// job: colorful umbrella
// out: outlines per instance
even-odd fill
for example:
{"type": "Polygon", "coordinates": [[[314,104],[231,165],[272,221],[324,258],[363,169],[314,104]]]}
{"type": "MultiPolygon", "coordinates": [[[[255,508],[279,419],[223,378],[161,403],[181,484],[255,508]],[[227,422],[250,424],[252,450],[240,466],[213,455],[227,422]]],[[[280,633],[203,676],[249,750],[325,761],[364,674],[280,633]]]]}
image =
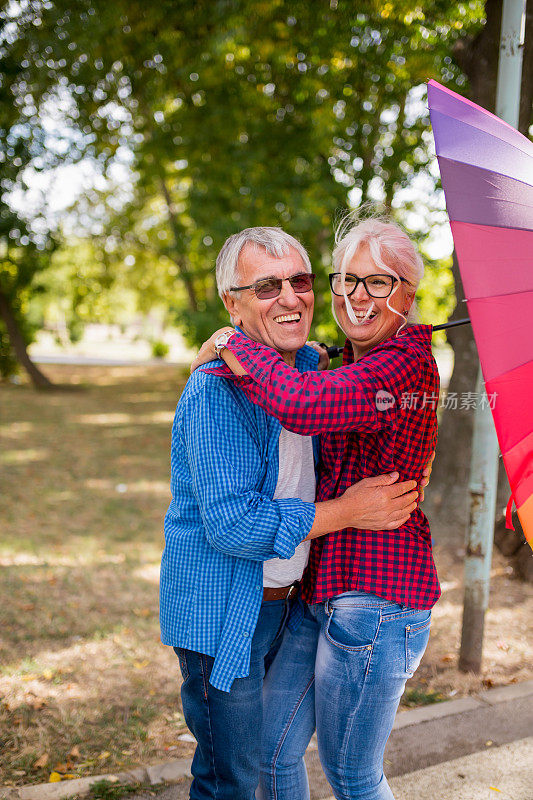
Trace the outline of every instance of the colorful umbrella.
{"type": "Polygon", "coordinates": [[[495,399],[492,410],[500,447],[520,521],[528,541],[533,547],[533,143],[501,119],[434,81],[428,83],[428,99],[440,170],[454,242],[488,396],[495,399]]]}

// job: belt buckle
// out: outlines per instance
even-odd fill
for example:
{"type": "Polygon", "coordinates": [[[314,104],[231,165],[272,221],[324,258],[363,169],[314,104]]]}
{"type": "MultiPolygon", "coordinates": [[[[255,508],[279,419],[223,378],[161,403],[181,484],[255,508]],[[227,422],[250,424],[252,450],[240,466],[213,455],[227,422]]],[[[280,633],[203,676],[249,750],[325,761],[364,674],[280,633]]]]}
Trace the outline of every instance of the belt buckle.
{"type": "Polygon", "coordinates": [[[298,592],[299,586],[299,581],[295,581],[289,588],[288,592],[286,596],[286,600],[288,600],[296,596],[298,592]]]}

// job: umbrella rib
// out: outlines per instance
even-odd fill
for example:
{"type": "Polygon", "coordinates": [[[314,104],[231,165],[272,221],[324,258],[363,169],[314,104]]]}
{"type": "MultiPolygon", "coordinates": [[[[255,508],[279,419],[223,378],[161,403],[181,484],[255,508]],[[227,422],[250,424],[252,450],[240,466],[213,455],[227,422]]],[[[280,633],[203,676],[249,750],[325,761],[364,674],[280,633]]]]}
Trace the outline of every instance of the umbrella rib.
{"type": "Polygon", "coordinates": [[[486,296],[470,297],[465,299],[468,303],[474,300],[485,300],[509,297],[516,295],[522,295],[529,294],[533,293],[533,286],[531,289],[524,291],[523,289],[505,293],[493,294],[486,296]]]}
{"type": "MultiPolygon", "coordinates": [[[[495,139],[506,145],[511,149],[517,149],[525,155],[531,157],[533,154],[533,146],[526,137],[522,138],[531,146],[531,152],[515,144],[510,143],[496,134],[491,132],[489,134],[485,129],[476,126],[443,112],[435,110],[434,113],[439,114],[454,122],[458,122],[466,126],[472,130],[482,133],[490,139],[495,139]]],[[[516,131],[520,136],[519,131],[516,131]]]]}

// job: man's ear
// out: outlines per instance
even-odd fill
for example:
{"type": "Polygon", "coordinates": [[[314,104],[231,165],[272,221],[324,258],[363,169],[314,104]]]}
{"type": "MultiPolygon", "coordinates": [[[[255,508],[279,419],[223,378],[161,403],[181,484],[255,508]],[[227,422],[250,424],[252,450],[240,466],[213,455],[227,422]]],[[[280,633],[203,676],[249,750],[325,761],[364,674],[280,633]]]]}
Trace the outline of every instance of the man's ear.
{"type": "Polygon", "coordinates": [[[230,292],[226,292],[223,297],[223,302],[229,314],[234,325],[240,325],[242,321],[237,309],[237,304],[236,299],[230,292]]]}

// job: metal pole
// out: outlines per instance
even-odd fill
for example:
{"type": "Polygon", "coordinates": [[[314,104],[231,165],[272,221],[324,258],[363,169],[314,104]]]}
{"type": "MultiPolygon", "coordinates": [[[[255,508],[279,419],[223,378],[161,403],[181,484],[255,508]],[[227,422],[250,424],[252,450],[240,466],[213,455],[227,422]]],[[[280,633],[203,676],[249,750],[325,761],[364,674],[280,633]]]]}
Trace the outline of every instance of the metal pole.
{"type": "MultiPolygon", "coordinates": [[[[481,666],[485,611],[488,605],[498,471],[498,444],[488,403],[477,402],[475,412],[473,443],[469,491],[470,495],[470,514],[466,545],[464,606],[459,664],[460,670],[480,672],[481,666]]],[[[514,127],[518,127],[522,63],[522,41],[524,29],[526,0],[504,0],[503,7],[498,73],[496,114],[514,127]]],[[[485,388],[480,368],[477,383],[478,401],[485,388]]]]}
{"type": "Polygon", "coordinates": [[[526,0],[504,0],[503,7],[497,84],[496,115],[518,129],[519,119],[520,91],[522,68],[523,44],[525,32],[525,22],[526,0]]]}
{"type": "Polygon", "coordinates": [[[481,663],[485,613],[488,606],[490,582],[490,574],[498,473],[498,444],[488,401],[485,405],[479,401],[484,394],[484,384],[480,369],[476,388],[478,401],[476,404],[469,490],[470,500],[470,515],[467,536],[465,562],[465,581],[462,632],[459,660],[459,670],[466,671],[480,672],[481,663]]]}

